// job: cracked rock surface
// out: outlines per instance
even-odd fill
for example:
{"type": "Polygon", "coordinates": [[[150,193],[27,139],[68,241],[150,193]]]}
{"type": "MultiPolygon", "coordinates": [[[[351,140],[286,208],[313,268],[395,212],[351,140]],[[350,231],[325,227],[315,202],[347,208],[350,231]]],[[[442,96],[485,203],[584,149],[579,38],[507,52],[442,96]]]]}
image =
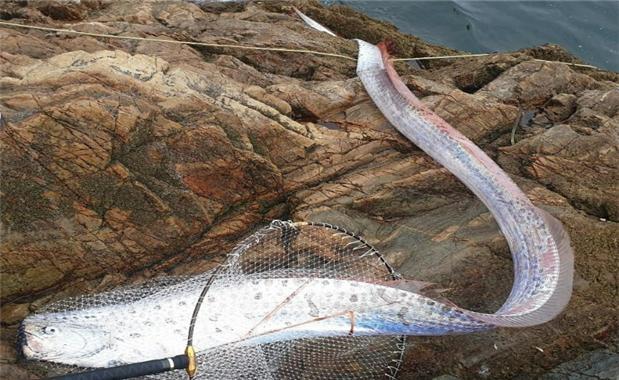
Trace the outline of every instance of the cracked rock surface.
{"type": "MultiPolygon", "coordinates": [[[[109,39],[0,27],[0,125],[1,311],[0,371],[5,378],[35,378],[45,374],[16,362],[14,343],[18,321],[44,304],[71,295],[90,293],[159,276],[199,273],[215,266],[240,239],[275,218],[329,222],[356,232],[376,246],[405,277],[435,283],[441,295],[464,307],[490,312],[498,309],[511,288],[512,264],[508,247],[488,210],[459,181],[395,131],[371,102],[354,73],[354,61],[318,56],[109,39]]],[[[619,80],[616,73],[572,68],[561,63],[532,61],[536,57],[567,59],[559,47],[547,46],[516,53],[437,63],[420,72],[405,65],[396,66],[408,86],[431,108],[483,148],[523,189],[534,203],[562,220],[571,237],[577,258],[574,297],[564,314],[540,327],[451,337],[410,338],[401,379],[463,378],[569,378],[569,371],[588,373],[573,362],[593,356],[602,358],[599,374],[616,369],[619,259],[619,80]]],[[[78,2],[5,2],[0,5],[1,19],[91,32],[172,39],[317,50],[356,56],[355,36],[375,43],[390,37],[399,56],[450,54],[451,50],[431,45],[343,7],[325,7],[314,1],[296,1],[300,8],[345,38],[333,37],[309,29],[291,12],[290,1],[198,5],[188,2],[130,2],[93,0],[78,2]]]]}

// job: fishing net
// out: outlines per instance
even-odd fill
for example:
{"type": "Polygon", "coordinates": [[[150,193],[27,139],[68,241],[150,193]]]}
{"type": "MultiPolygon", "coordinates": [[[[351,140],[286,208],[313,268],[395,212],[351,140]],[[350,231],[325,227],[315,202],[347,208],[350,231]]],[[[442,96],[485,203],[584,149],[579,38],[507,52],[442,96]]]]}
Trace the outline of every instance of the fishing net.
{"type": "MultiPolygon", "coordinates": [[[[357,282],[380,283],[398,279],[398,275],[375,249],[362,239],[346,230],[328,224],[275,221],[247,238],[232,251],[218,270],[192,277],[168,278],[92,296],[85,296],[54,303],[40,312],[58,312],[103,307],[113,304],[125,304],[153,297],[166,297],[190,288],[207,288],[205,299],[209,298],[210,289],[224,288],[261,279],[292,279],[299,278],[353,280],[357,282]]],[[[248,346],[240,342],[223,345],[197,352],[196,357],[198,370],[195,378],[202,379],[376,379],[395,378],[405,349],[405,336],[357,336],[345,336],[290,339],[248,346]]],[[[186,377],[185,371],[174,371],[148,377],[169,379],[186,377]]],[[[226,322],[198,318],[195,324],[226,322]]],[[[201,313],[210,307],[206,300],[201,306],[201,313]]],[[[148,320],[148,315],[138,314],[134,318],[148,320]]],[[[178,334],[186,334],[187,329],[177,329],[178,334]]],[[[241,314],[247,310],[237,310],[241,314]]]]}

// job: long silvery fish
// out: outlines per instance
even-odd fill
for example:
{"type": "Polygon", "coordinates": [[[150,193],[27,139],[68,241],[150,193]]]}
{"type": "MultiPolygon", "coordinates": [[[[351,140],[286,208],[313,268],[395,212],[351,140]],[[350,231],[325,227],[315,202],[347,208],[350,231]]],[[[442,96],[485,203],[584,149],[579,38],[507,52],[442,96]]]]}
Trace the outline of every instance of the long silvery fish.
{"type": "MultiPolygon", "coordinates": [[[[504,305],[494,314],[477,313],[442,303],[424,296],[392,287],[355,281],[315,278],[248,279],[241,282],[218,284],[211,288],[196,324],[194,345],[197,351],[204,351],[231,343],[250,345],[308,337],[359,335],[438,335],[479,331],[501,326],[518,327],[540,324],[553,318],[564,308],[571,294],[573,259],[568,237],[559,222],[547,213],[535,207],[506,174],[475,145],[424,106],[406,87],[393,68],[385,50],[359,40],[360,47],[357,72],[370,96],[392,124],[417,145],[459,177],[491,209],[513,252],[515,277],[513,289],[504,305]]],[[[201,290],[201,282],[192,282],[127,303],[28,316],[22,324],[23,351],[27,358],[45,360],[88,367],[103,367],[176,355],[183,350],[191,312],[201,290]]]]}
{"type": "MultiPolygon", "coordinates": [[[[355,281],[320,278],[247,278],[241,282],[215,283],[209,290],[195,326],[194,347],[199,353],[232,343],[247,346],[294,339],[334,336],[417,335],[437,335],[485,330],[491,326],[468,315],[459,308],[446,306],[422,295],[392,287],[355,281]]],[[[189,281],[133,302],[64,312],[47,313],[29,316],[23,323],[23,352],[27,358],[87,367],[105,367],[172,356],[183,352],[192,311],[205,282],[189,281]]]]}
{"type": "Polygon", "coordinates": [[[573,254],[568,236],[560,222],[546,212],[534,206],[526,196],[495,162],[490,159],[481,149],[423,104],[406,86],[396,72],[384,44],[376,46],[361,40],[357,40],[359,47],[357,73],[370,97],[390,123],[412,142],[455,175],[484,203],[493,215],[506,238],[512,254],[514,265],[514,283],[511,292],[503,306],[494,314],[485,314],[466,311],[467,315],[495,326],[522,327],[543,323],[555,317],[567,304],[571,296],[573,275],[573,254]]]}
{"type": "MultiPolygon", "coordinates": [[[[546,212],[534,206],[526,196],[498,165],[489,158],[481,149],[423,104],[404,84],[394,68],[384,43],[377,46],[357,39],[359,47],[357,73],[370,97],[389,122],[412,142],[456,176],[479,197],[492,213],[507,240],[513,256],[515,278],[511,293],[502,307],[494,314],[468,313],[493,325],[519,327],[543,323],[555,317],[566,305],[571,297],[573,276],[573,253],[568,236],[560,222],[546,212]]],[[[325,27],[312,20],[318,26],[310,25],[318,30],[325,27]]]]}

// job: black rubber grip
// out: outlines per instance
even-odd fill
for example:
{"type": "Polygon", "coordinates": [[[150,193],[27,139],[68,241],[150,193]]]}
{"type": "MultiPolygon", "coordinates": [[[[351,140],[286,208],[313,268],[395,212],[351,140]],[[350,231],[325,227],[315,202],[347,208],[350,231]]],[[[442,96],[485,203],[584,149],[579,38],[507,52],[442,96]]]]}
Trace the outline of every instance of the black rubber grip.
{"type": "Polygon", "coordinates": [[[188,364],[188,357],[184,354],[168,358],[159,359],[114,367],[96,369],[78,373],[73,373],[56,377],[50,378],[50,380],[109,380],[124,379],[160,373],[176,369],[185,369],[188,364]]]}

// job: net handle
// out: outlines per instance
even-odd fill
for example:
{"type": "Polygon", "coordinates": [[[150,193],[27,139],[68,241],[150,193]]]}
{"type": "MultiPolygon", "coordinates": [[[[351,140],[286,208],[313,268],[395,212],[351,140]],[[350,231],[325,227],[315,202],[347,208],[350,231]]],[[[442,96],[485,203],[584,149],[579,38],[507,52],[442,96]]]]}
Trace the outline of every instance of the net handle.
{"type": "Polygon", "coordinates": [[[187,344],[184,355],[188,360],[187,366],[185,367],[189,378],[193,378],[197,371],[197,364],[195,355],[195,351],[193,347],[193,339],[196,321],[204,299],[222,266],[220,264],[214,271],[203,288],[194,308],[191,319],[188,332],[187,344]]]}
{"type": "Polygon", "coordinates": [[[156,374],[177,369],[186,369],[189,363],[189,358],[183,354],[172,357],[162,359],[158,359],[137,363],[129,364],[107,368],[100,368],[83,372],[64,375],[50,378],[49,380],[117,380],[156,374]]]}

